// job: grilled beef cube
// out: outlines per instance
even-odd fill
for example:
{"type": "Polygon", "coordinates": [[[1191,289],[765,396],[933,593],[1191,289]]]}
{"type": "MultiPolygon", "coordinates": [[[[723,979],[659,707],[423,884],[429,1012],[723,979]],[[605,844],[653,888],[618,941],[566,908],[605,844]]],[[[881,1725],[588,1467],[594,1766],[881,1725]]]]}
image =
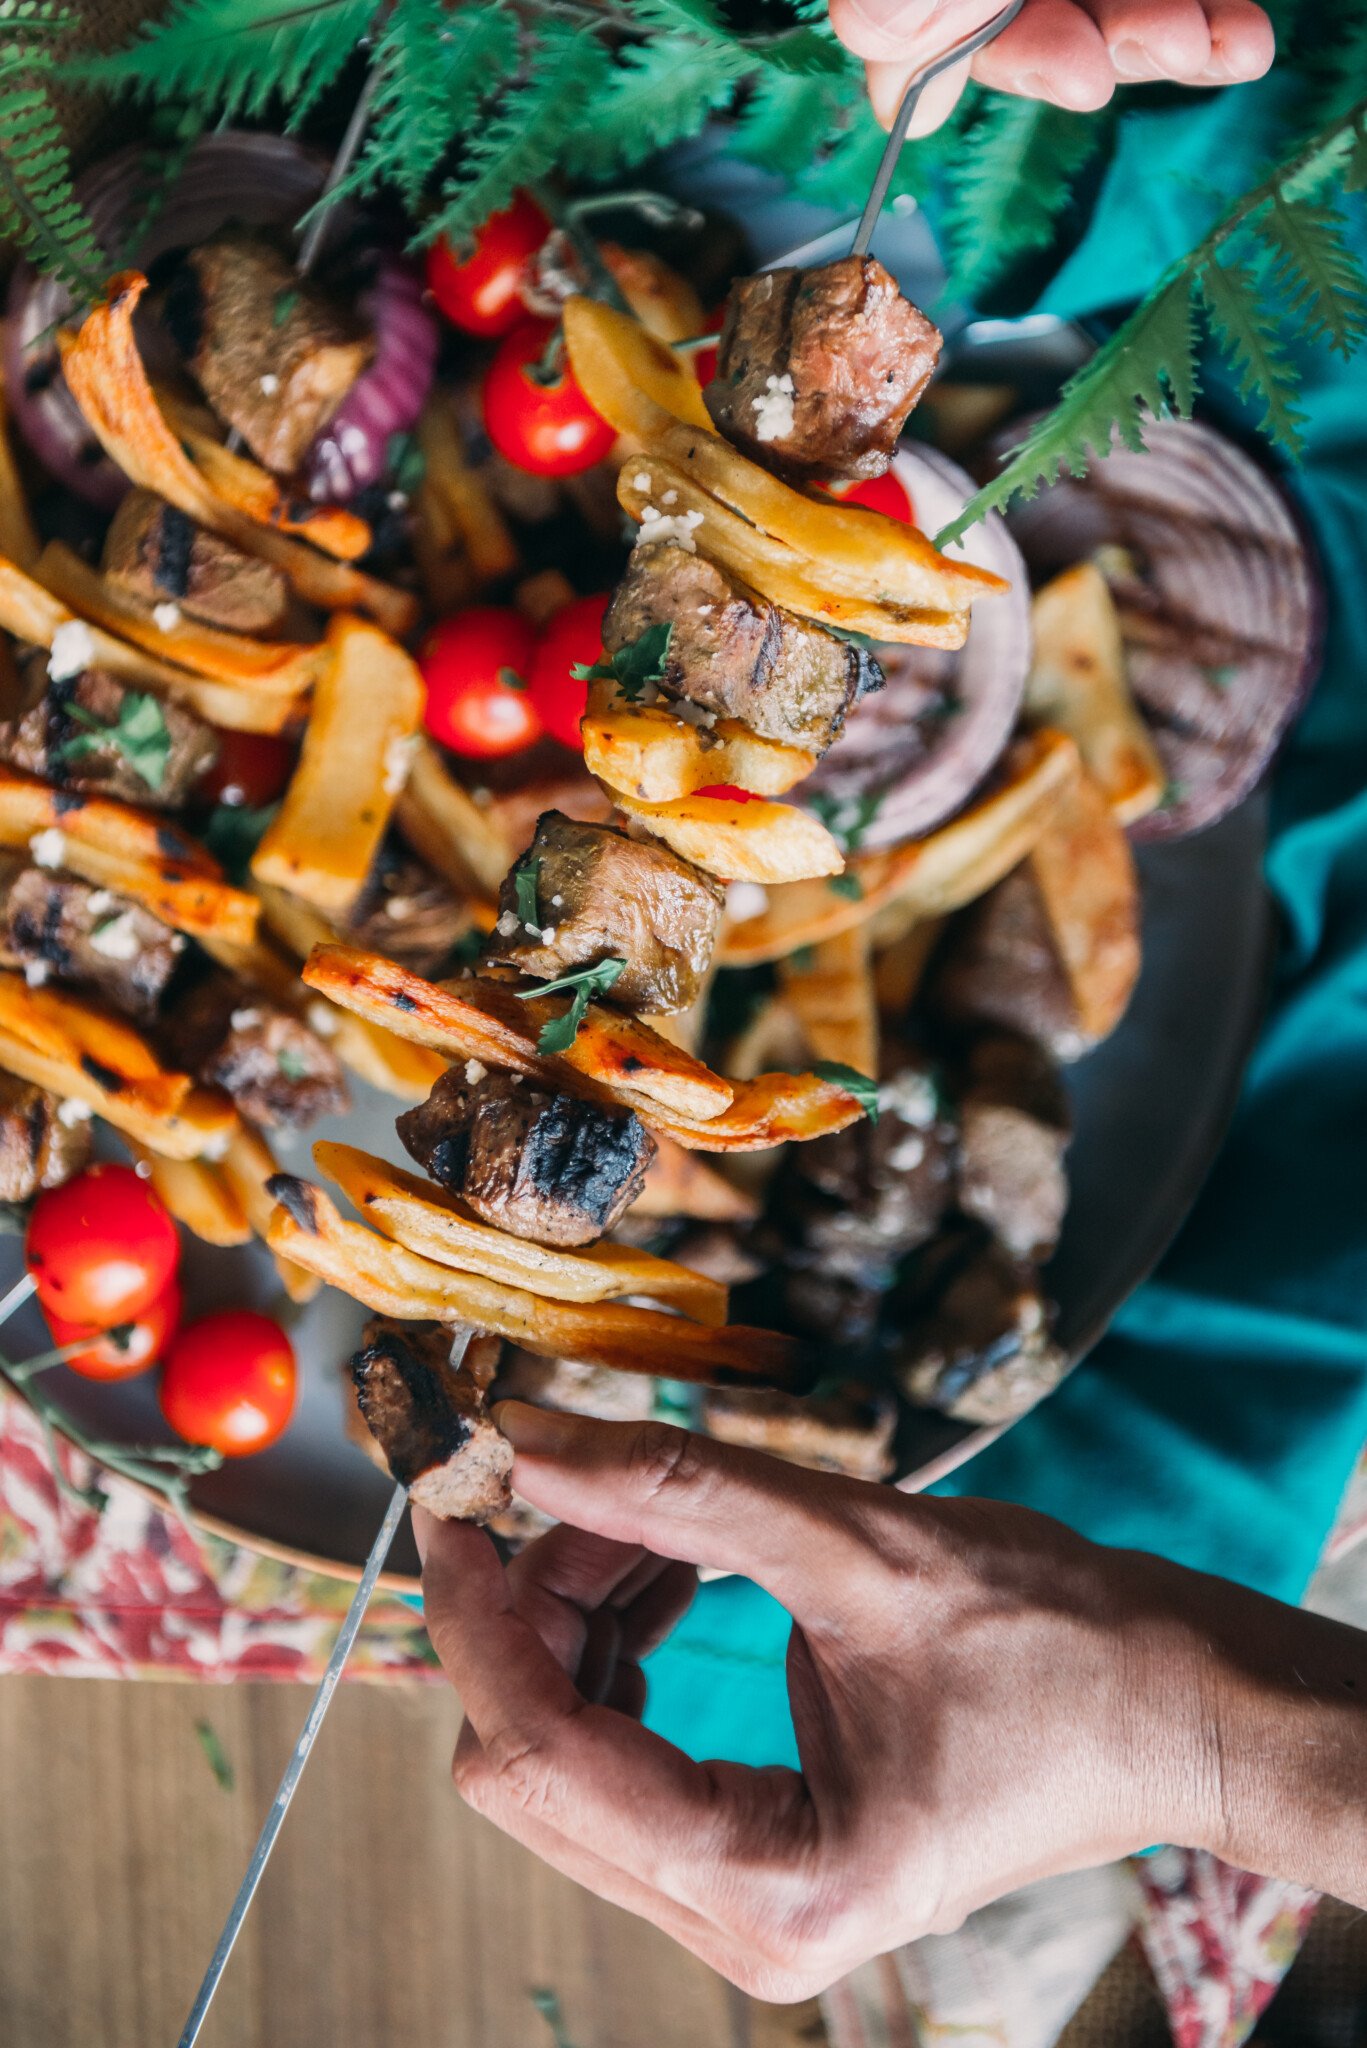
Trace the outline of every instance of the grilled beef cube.
{"type": "Polygon", "coordinates": [[[105,542],[102,566],[110,582],[149,606],[171,605],[186,616],[225,629],[258,636],[276,634],[284,624],[289,590],[280,569],[248,555],[226,540],[196,525],[187,515],[144,489],[129,491],[116,512],[105,542]]]}
{"type": "Polygon", "coordinates": [[[487,1412],[484,1389],[473,1374],[451,1366],[451,1329],[437,1323],[400,1321],[380,1316],[368,1322],[350,1366],[361,1414],[383,1451],[393,1478],[407,1487],[410,1500],[440,1518],[482,1523],[511,1504],[509,1477],[513,1460],[512,1446],[498,1430],[487,1412]]]}
{"type": "Polygon", "coordinates": [[[956,924],[938,955],[927,996],[932,1007],[954,1024],[994,1024],[1039,1042],[1058,1060],[1076,1059],[1088,1045],[1040,895],[1028,864],[1022,864],[972,906],[956,924]]]}
{"type": "Polygon", "coordinates": [[[153,1017],[185,947],[185,940],[141,905],[73,877],[26,865],[7,883],[0,877],[0,942],[36,981],[50,977],[92,990],[127,1015],[140,1022],[153,1017]]]}
{"type": "Polygon", "coordinates": [[[518,967],[526,975],[549,980],[615,956],[629,963],[610,990],[610,1000],[634,1012],[668,1013],[687,1009],[700,993],[717,939],[724,896],[721,886],[656,841],[638,841],[611,826],[575,821],[553,810],[540,817],[532,843],[506,875],[500,891],[500,916],[484,947],[484,959],[518,967]],[[534,895],[537,921],[528,926],[520,912],[519,885],[534,895]]]}
{"type": "Polygon", "coordinates": [[[660,688],[667,695],[740,722],[759,735],[821,753],[838,737],[850,708],[865,694],[882,686],[882,671],[868,651],[766,601],[705,557],[666,540],[635,546],[604,620],[603,643],[610,654],[636,642],[652,625],[672,625],[660,688]]]}
{"type": "Polygon", "coordinates": [[[349,1108],[349,1095],[338,1059],[320,1037],[290,1011],[246,990],[225,973],[206,976],[177,1007],[167,1023],[166,1038],[179,1063],[205,1082],[225,1089],[245,1119],[264,1128],[304,1127],[319,1117],[349,1108]]]}
{"type": "Polygon", "coordinates": [[[908,1399],[964,1421],[989,1425],[1015,1420],[1058,1384],[1067,1369],[1067,1358],[1051,1338],[1049,1313],[1033,1269],[993,1242],[947,1239],[935,1248],[938,1284],[919,1313],[895,1317],[901,1331],[897,1377],[908,1399]]]}
{"type": "Polygon", "coordinates": [[[342,935],[349,944],[381,953],[424,978],[434,978],[447,968],[456,945],[470,928],[471,914],[468,905],[444,879],[395,839],[386,840],[365,884],[349,910],[342,935]]]}
{"type": "Polygon", "coordinates": [[[0,1202],[21,1203],[29,1200],[42,1189],[59,1186],[87,1164],[91,1153],[92,1121],[80,1103],[67,1104],[54,1094],[0,1070],[0,1202]]]}
{"type": "Polygon", "coordinates": [[[507,1074],[489,1075],[474,1061],[443,1074],[424,1103],[397,1118],[398,1133],[407,1151],[437,1181],[460,1195],[478,1217],[517,1236],[549,1244],[573,1246],[591,1243],[612,1226],[641,1190],[645,1171],[655,1153],[655,1143],[632,1111],[552,1093],[507,1074]]]}
{"type": "Polygon", "coordinates": [[[765,466],[789,476],[829,481],[877,477],[886,472],[908,414],[922,394],[937,364],[942,335],[900,292],[890,273],[873,258],[852,255],[812,270],[778,269],[736,281],[730,293],[714,379],[704,391],[704,402],[720,433],[765,466]]]}
{"type": "Polygon", "coordinates": [[[761,1450],[795,1464],[875,1482],[885,1479],[893,1471],[892,1440],[896,1422],[896,1402],[888,1395],[852,1385],[827,1398],[803,1399],[771,1390],[707,1389],[702,1394],[702,1426],[707,1434],[721,1441],[761,1450]]]}
{"type": "Polygon", "coordinates": [[[972,1047],[969,1080],[960,1097],[961,1126],[958,1205],[963,1212],[981,1222],[1016,1256],[1036,1263],[1048,1258],[1056,1243],[1069,1197],[1064,1158],[1069,1135],[1068,1108],[1054,1067],[1040,1048],[1015,1036],[990,1034],[972,1047]]]}
{"type": "Polygon", "coordinates": [[[155,731],[158,716],[170,746],[157,784],[149,782],[118,738],[121,720],[138,713],[137,693],[97,666],[56,682],[48,678],[46,653],[33,655],[24,665],[22,702],[16,716],[0,724],[0,758],[13,767],[39,776],[61,788],[131,802],[146,808],[176,809],[186,802],[195,783],[214,764],[218,749],[211,727],[169,699],[154,699],[155,710],[144,713],[155,731]]]}
{"type": "Polygon", "coordinates": [[[199,290],[195,321],[197,340],[190,367],[221,420],[241,433],[254,457],[279,474],[292,474],[373,355],[374,342],[316,287],[301,279],[282,251],[260,236],[229,229],[188,252],[187,261],[199,290]]]}

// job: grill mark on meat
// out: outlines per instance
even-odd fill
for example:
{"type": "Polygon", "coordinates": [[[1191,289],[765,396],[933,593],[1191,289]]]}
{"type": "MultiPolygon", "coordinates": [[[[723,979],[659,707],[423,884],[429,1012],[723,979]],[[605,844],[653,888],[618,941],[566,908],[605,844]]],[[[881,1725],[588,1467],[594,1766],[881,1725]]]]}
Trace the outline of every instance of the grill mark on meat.
{"type": "Polygon", "coordinates": [[[53,791],[50,800],[52,811],[57,817],[67,817],[86,808],[86,798],[78,793],[66,791],[53,791]]]}
{"type": "Polygon", "coordinates": [[[364,1328],[361,1347],[349,1363],[360,1411],[394,1478],[408,1488],[411,1499],[442,1518],[484,1522],[509,1508],[512,1448],[488,1415],[483,1381],[471,1363],[456,1367],[451,1360],[451,1331],[443,1325],[376,1317],[364,1328]]]}
{"type": "Polygon", "coordinates": [[[126,1084],[124,1078],[111,1068],[88,1053],[82,1053],[80,1057],[80,1065],[83,1071],[109,1094],[117,1094],[122,1092],[126,1084]]]}
{"type": "Polygon", "coordinates": [[[89,1119],[63,1123],[59,1115],[61,1104],[57,1095],[0,1071],[0,1202],[28,1202],[41,1189],[59,1186],[88,1163],[92,1148],[92,1125],[89,1119]]]}
{"type": "Polygon", "coordinates": [[[157,586],[176,598],[183,598],[188,591],[191,555],[195,537],[195,526],[186,514],[168,503],[161,508],[157,548],[153,574],[157,586]]]}
{"type": "Polygon", "coordinates": [[[308,1183],[293,1175],[279,1173],[269,1177],[266,1183],[267,1192],[286,1210],[299,1227],[314,1235],[319,1234],[314,1190],[308,1183]]]}
{"type": "Polygon", "coordinates": [[[36,1093],[29,1105],[24,1120],[26,1130],[30,1162],[36,1165],[40,1157],[49,1119],[44,1097],[36,1093]]]}

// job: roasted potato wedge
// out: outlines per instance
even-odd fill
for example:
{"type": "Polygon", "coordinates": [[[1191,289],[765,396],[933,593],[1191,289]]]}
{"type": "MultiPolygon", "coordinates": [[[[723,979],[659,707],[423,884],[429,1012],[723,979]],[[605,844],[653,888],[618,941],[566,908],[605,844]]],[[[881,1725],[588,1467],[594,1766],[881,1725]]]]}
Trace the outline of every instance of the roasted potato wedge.
{"type": "Polygon", "coordinates": [[[67,384],[96,437],[129,479],[172,503],[199,524],[222,535],[247,552],[276,564],[300,596],[326,610],[350,609],[364,612],[399,637],[416,623],[416,604],[409,594],[374,579],[266,523],[218,495],[163,416],[147,378],[133,332],[133,315],[148,285],[145,276],[128,270],[109,279],[105,300],[91,309],[78,329],[61,331],[57,338],[67,384]]]}
{"type": "Polygon", "coordinates": [[[40,552],[40,543],[32,521],[15,459],[4,389],[0,384],[0,554],[12,561],[20,569],[31,572],[40,552]]]}
{"type": "Polygon", "coordinates": [[[647,445],[660,413],[709,431],[711,424],[693,368],[634,319],[603,303],[576,296],[564,308],[564,331],[571,367],[590,404],[620,432],[647,445]]]}
{"type": "Polygon", "coordinates": [[[330,916],[344,912],[367,879],[405,777],[423,713],[425,691],[419,672],[403,648],[365,620],[341,614],[329,623],[329,659],[320,673],[301,755],[281,806],[257,848],[250,867],[257,880],[289,891],[330,916]]]}
{"type": "Polygon", "coordinates": [[[1024,702],[1031,721],[1066,731],[1076,742],[1085,767],[1101,786],[1119,823],[1129,825],[1151,812],[1162,799],[1168,778],[1148,729],[1131,696],[1126,678],[1124,648],[1118,617],[1104,576],[1094,563],[1082,562],[1058,576],[1034,597],[1032,611],[1034,654],[1024,702]]]}
{"type": "Polygon", "coordinates": [[[518,548],[497,501],[478,472],[469,464],[453,393],[438,386],[429,397],[417,427],[417,441],[425,462],[419,497],[425,502],[434,497],[469,569],[473,588],[479,590],[515,573],[519,565],[518,548]]]}
{"type": "Polygon", "coordinates": [[[169,426],[215,496],[257,523],[309,541],[312,545],[342,561],[356,561],[368,551],[372,541],[371,527],[363,518],[346,508],[286,494],[271,473],[243,454],[228,448],[206,431],[201,416],[161,386],[154,387],[154,399],[169,426]]]}
{"type": "Polygon", "coordinates": [[[1139,892],[1132,850],[1099,781],[1084,771],[1064,793],[1028,859],[1072,993],[1083,1033],[1100,1040],[1116,1027],[1127,1006],[1140,968],[1139,892]]]}
{"type": "MultiPolygon", "coordinates": [[[[263,1135],[238,1118],[218,1169],[225,1183],[241,1205],[253,1234],[266,1243],[275,1205],[267,1185],[280,1169],[263,1135]]],[[[302,1304],[317,1296],[321,1283],[318,1275],[271,1247],[272,1255],[282,1284],[291,1300],[302,1304]]]]}
{"type": "Polygon", "coordinates": [[[631,1207],[632,1217],[664,1218],[687,1217],[708,1221],[744,1223],[756,1219],[759,1203],[710,1166],[696,1153],[657,1133],[657,1154],[647,1171],[643,1190],[631,1207]]]}
{"type": "Polygon", "coordinates": [[[668,344],[682,342],[702,332],[708,315],[693,285],[656,254],[647,250],[629,249],[613,242],[600,243],[600,254],[637,321],[653,337],[668,344]]]}
{"type": "Polygon", "coordinates": [[[396,807],[396,822],[403,837],[426,862],[459,890],[471,892],[491,904],[496,902],[502,879],[515,853],[494,812],[483,810],[448,771],[435,748],[425,739],[420,739],[412,757],[407,780],[396,807]]]}
{"type": "Polygon", "coordinates": [[[842,1063],[870,1077],[878,1075],[879,1028],[867,921],[788,957],[779,963],[779,982],[787,1002],[800,1024],[811,1058],[842,1063]]]}
{"type": "Polygon", "coordinates": [[[840,873],[846,863],[839,847],[825,827],[809,813],[795,807],[758,800],[742,803],[733,799],[695,795],[662,803],[644,803],[620,790],[610,792],[621,811],[640,822],[678,854],[714,876],[763,884],[779,884],[840,873]]]}
{"type": "Polygon", "coordinates": [[[717,1328],[727,1321],[727,1287],[668,1260],[626,1246],[603,1243],[581,1251],[567,1251],[512,1236],[480,1222],[458,1199],[415,1174],[347,1145],[320,1140],[312,1150],[318,1170],[337,1185],[366,1220],[386,1236],[439,1263],[557,1300],[587,1302],[642,1294],[697,1321],[717,1328]]]}
{"type": "Polygon", "coordinates": [[[580,722],[585,764],[613,793],[622,792],[641,802],[668,802],[717,784],[728,784],[762,796],[780,796],[811,773],[818,757],[802,749],[754,734],[737,720],[721,720],[711,729],[700,729],[662,707],[591,712],[580,722]]]}
{"type": "Polygon", "coordinates": [[[764,1330],[730,1326],[714,1329],[681,1317],[611,1302],[584,1305],[559,1301],[446,1267],[343,1219],[319,1187],[287,1175],[277,1175],[271,1186],[279,1204],[270,1223],[271,1247],[377,1312],[404,1318],[459,1321],[510,1340],[541,1356],[572,1359],[605,1368],[711,1384],[772,1384],[799,1391],[809,1382],[810,1369],[793,1340],[764,1330]]]}
{"type": "Polygon", "coordinates": [[[220,1166],[206,1159],[172,1159],[163,1157],[129,1137],[125,1141],[135,1161],[145,1168],[151,1185],[171,1216],[204,1242],[221,1247],[238,1246],[251,1240],[252,1230],[242,1205],[220,1166]]]}

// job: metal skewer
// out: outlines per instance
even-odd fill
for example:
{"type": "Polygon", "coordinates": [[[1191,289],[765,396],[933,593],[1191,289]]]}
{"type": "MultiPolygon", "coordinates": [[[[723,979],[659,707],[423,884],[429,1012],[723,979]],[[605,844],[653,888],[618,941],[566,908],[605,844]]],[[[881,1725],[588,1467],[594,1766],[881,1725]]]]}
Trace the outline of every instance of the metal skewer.
{"type": "MultiPolygon", "coordinates": [[[[408,1500],[405,1486],[396,1485],[326,1667],[316,1689],[299,1740],[289,1760],[179,2040],[177,2048],[193,2048],[259,1884],[373,1594],[408,1500]]],[[[453,1331],[451,1353],[453,1370],[462,1364],[472,1333],[467,1325],[453,1331]]]]}

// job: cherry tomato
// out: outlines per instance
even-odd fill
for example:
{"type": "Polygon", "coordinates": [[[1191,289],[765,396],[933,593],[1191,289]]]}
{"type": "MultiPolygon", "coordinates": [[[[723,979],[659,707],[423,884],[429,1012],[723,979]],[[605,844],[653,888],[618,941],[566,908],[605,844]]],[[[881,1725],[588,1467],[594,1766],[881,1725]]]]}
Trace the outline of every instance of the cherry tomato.
{"type": "Polygon", "coordinates": [[[136,1318],[158,1298],[178,1266],[180,1247],[175,1225],[154,1192],[130,1167],[99,1162],[59,1187],[39,1193],[27,1229],[26,1258],[42,1307],[86,1329],[103,1330],[136,1318]]]}
{"type": "Polygon", "coordinates": [[[879,477],[861,481],[849,486],[836,485],[832,492],[842,503],[860,505],[883,513],[903,523],[915,524],[914,509],[909,494],[895,473],[891,469],[879,477]]]}
{"type": "Polygon", "coordinates": [[[48,1311],[46,1318],[55,1347],[64,1347],[90,1337],[90,1347],[71,1356],[66,1362],[72,1371],[91,1380],[111,1382],[131,1378],[149,1369],[162,1354],[180,1321],[182,1298],[178,1280],[172,1278],[146,1310],[121,1327],[123,1342],[48,1311]]]}
{"type": "Polygon", "coordinates": [[[176,1338],[167,1356],[160,1386],[160,1403],[167,1422],[188,1442],[207,1445],[227,1456],[247,1455],[262,1450],[281,1437],[293,1414],[296,1390],[296,1367],[292,1345],[274,1320],[252,1310],[229,1310],[206,1315],[187,1325],[176,1338]]]}
{"type": "Polygon", "coordinates": [[[543,627],[528,677],[528,694],[547,732],[577,752],[581,750],[580,722],[586,711],[588,680],[576,680],[571,672],[573,665],[592,666],[602,655],[602,624],[610,596],[605,592],[574,599],[553,614],[543,627]]]}
{"type": "Polygon", "coordinates": [[[698,796],[742,803],[762,800],[755,793],[747,791],[735,785],[720,784],[707,786],[694,792],[698,796]]]}
{"type": "Polygon", "coordinates": [[[485,428],[495,448],[511,463],[530,474],[564,476],[586,470],[607,456],[617,439],[616,432],[590,405],[569,368],[555,323],[534,318],[513,329],[499,345],[486,376],[483,398],[485,428]]]}
{"type": "Polygon", "coordinates": [[[257,807],[271,802],[281,795],[292,774],[299,750],[294,743],[268,734],[249,733],[224,729],[218,732],[219,752],[216,762],[200,779],[197,792],[210,802],[257,807]]]}
{"type": "Polygon", "coordinates": [[[519,751],[541,736],[541,721],[526,685],[535,649],[536,630],[529,620],[510,606],[474,606],[448,617],[431,629],[419,652],[419,663],[427,688],[425,723],[430,735],[454,752],[468,758],[493,758],[519,751]]]}
{"type": "MultiPolygon", "coordinates": [[[[705,386],[715,378],[719,349],[719,344],[694,350],[691,358],[695,374],[700,386],[705,386]]],[[[705,329],[706,333],[720,335],[726,316],[726,303],[722,302],[713,310],[705,329]]]]}
{"type": "Polygon", "coordinates": [[[428,247],[425,280],[439,308],[454,325],[471,334],[489,338],[504,335],[526,315],[519,288],[528,263],[545,242],[553,225],[544,212],[526,192],[518,192],[506,210],[493,214],[475,234],[470,248],[457,253],[443,237],[428,247]]]}

